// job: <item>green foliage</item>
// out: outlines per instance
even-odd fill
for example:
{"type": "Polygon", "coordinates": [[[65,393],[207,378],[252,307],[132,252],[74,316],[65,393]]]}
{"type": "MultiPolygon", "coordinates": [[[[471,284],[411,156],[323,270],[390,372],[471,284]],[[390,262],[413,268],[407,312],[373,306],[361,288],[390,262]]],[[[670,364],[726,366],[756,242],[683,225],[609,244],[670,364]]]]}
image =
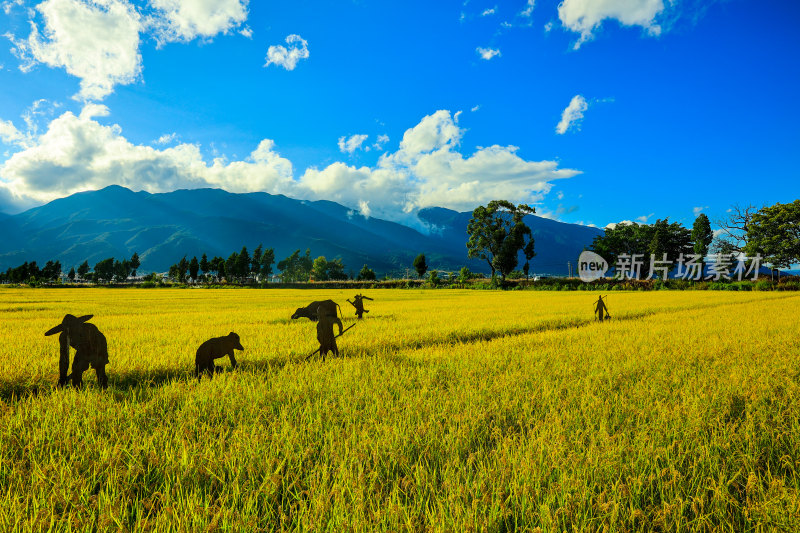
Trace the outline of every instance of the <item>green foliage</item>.
{"type": "Polygon", "coordinates": [[[413,260],[413,266],[417,272],[419,278],[422,278],[428,270],[428,266],[426,260],[425,253],[421,253],[413,260]]]}
{"type": "Polygon", "coordinates": [[[272,266],[275,262],[275,254],[273,248],[267,248],[262,252],[260,264],[260,274],[262,278],[266,281],[272,273],[272,266]]]}
{"type": "Polygon", "coordinates": [[[695,254],[705,257],[708,253],[709,247],[713,240],[713,233],[711,229],[710,220],[705,214],[700,213],[694,221],[691,236],[693,243],[693,250],[695,254]]]}
{"type": "Polygon", "coordinates": [[[247,248],[243,245],[242,249],[236,257],[235,272],[236,277],[241,281],[245,281],[248,277],[250,273],[251,261],[247,248]]]}
{"type": "Polygon", "coordinates": [[[592,243],[591,249],[608,261],[610,266],[614,267],[621,255],[625,254],[631,257],[637,255],[637,261],[641,262],[641,269],[638,274],[639,279],[646,278],[650,273],[652,266],[651,255],[655,255],[656,261],[661,261],[666,252],[668,262],[676,262],[681,254],[691,253],[693,249],[691,237],[691,232],[678,223],[669,223],[668,219],[663,219],[651,225],[632,223],[621,223],[612,228],[606,228],[604,235],[597,236],[592,243]]]}
{"type": "Polygon", "coordinates": [[[137,271],[141,265],[138,253],[134,252],[129,262],[131,273],[135,278],[137,271]]]}
{"type": "Polygon", "coordinates": [[[81,279],[85,279],[90,269],[88,262],[89,261],[84,261],[84,262],[80,264],[77,270],[77,274],[81,279]]]}
{"type": "Polygon", "coordinates": [[[199,270],[203,272],[203,273],[207,273],[211,270],[211,265],[208,260],[207,255],[206,253],[203,253],[200,261],[199,262],[199,270]]]}
{"type": "Polygon", "coordinates": [[[471,272],[467,266],[463,266],[460,270],[458,276],[458,281],[463,284],[475,277],[475,274],[471,272]]]}
{"type": "Polygon", "coordinates": [[[467,242],[468,257],[484,259],[490,267],[493,278],[498,271],[503,279],[518,265],[518,256],[521,250],[528,261],[535,256],[534,241],[531,230],[524,222],[524,215],[535,213],[535,209],[525,204],[516,205],[504,200],[493,200],[486,206],[480,206],[474,210],[467,228],[469,238],[467,242]]]}
{"type": "Polygon", "coordinates": [[[115,281],[120,282],[125,282],[131,271],[130,262],[127,260],[120,261],[115,259],[114,264],[114,273],[113,277],[115,281]]]}
{"type": "Polygon", "coordinates": [[[308,280],[313,266],[313,261],[310,257],[310,249],[307,249],[304,255],[300,255],[299,248],[288,257],[278,263],[277,267],[281,271],[281,278],[283,282],[295,282],[308,280]]]}
{"type": "Polygon", "coordinates": [[[365,263],[357,276],[357,281],[372,281],[376,280],[376,275],[374,271],[369,268],[365,263]]]}
{"type": "Polygon", "coordinates": [[[225,278],[230,282],[235,281],[238,275],[238,253],[233,251],[225,262],[225,278]]]}
{"type": "Polygon", "coordinates": [[[516,280],[525,279],[526,277],[525,273],[523,271],[519,270],[513,270],[508,274],[507,279],[512,280],[516,280]]]}
{"type": "Polygon", "coordinates": [[[329,279],[327,273],[328,264],[326,258],[323,256],[318,256],[313,262],[311,272],[311,278],[315,281],[325,281],[329,279]]]}
{"type": "Polygon", "coordinates": [[[115,270],[114,265],[114,258],[112,257],[103,260],[95,264],[94,268],[95,278],[95,282],[102,281],[109,282],[113,279],[115,270]]]}
{"type": "Polygon", "coordinates": [[[764,207],[753,215],[750,223],[747,228],[748,243],[745,247],[745,251],[750,257],[760,253],[767,262],[778,268],[788,267],[795,263],[800,262],[800,199],[786,204],[777,203],[772,206],[764,207]]]}
{"type": "Polygon", "coordinates": [[[189,275],[192,280],[197,280],[200,267],[199,261],[197,259],[195,255],[191,260],[188,267],[189,271],[189,275]]]}

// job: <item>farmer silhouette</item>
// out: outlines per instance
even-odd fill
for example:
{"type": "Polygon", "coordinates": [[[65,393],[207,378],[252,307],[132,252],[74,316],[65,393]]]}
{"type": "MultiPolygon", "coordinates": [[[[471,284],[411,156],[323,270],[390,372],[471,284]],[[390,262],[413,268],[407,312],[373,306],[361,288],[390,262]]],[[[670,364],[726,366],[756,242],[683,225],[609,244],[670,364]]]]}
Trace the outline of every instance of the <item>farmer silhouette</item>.
{"type": "Polygon", "coordinates": [[[333,326],[337,323],[341,332],[342,326],[341,320],[334,314],[330,314],[329,310],[321,306],[318,309],[317,338],[320,345],[318,350],[324,362],[325,356],[329,351],[335,356],[339,356],[339,351],[336,343],[333,326]]]}
{"type": "Polygon", "coordinates": [[[596,314],[595,320],[599,320],[600,322],[604,321],[604,318],[610,318],[610,314],[608,314],[608,310],[606,306],[602,296],[599,296],[598,300],[595,303],[595,316],[596,314]]]}
{"type": "Polygon", "coordinates": [[[70,378],[74,387],[82,387],[82,374],[91,367],[95,369],[100,387],[106,389],[108,381],[104,366],[109,363],[106,338],[95,325],[87,322],[94,315],[88,315],[77,317],[68,313],[59,325],[47,331],[44,335],[49,336],[59,332],[60,353],[58,386],[65,386],[70,378]],[[76,352],[72,365],[72,373],[68,375],[69,365],[69,347],[75,348],[76,352]]]}
{"type": "Polygon", "coordinates": [[[358,319],[363,319],[363,313],[368,313],[369,311],[364,309],[363,300],[367,300],[374,301],[373,299],[368,297],[358,294],[354,296],[354,300],[352,303],[348,298],[347,302],[354,306],[356,310],[355,314],[357,315],[358,319]]]}

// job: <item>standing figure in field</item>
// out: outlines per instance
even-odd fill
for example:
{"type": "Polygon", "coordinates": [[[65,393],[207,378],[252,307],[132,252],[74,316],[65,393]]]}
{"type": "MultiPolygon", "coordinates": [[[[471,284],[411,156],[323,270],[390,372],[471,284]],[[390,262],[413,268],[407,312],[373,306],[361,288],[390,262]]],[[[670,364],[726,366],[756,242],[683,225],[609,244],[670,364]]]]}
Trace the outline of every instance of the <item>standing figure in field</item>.
{"type": "Polygon", "coordinates": [[[342,322],[335,313],[331,314],[322,306],[318,307],[317,339],[320,345],[319,351],[324,362],[325,356],[329,351],[335,356],[339,356],[339,351],[336,342],[333,328],[334,324],[338,324],[340,335],[342,334],[343,330],[342,322]]]}
{"type": "Polygon", "coordinates": [[[88,322],[94,315],[88,315],[77,317],[67,313],[59,325],[47,331],[44,335],[48,336],[59,333],[60,354],[59,365],[59,386],[65,386],[70,378],[74,387],[82,387],[82,374],[91,367],[96,371],[99,386],[103,389],[107,388],[108,380],[104,367],[109,363],[106,338],[95,325],[88,322]],[[68,375],[69,365],[69,352],[70,346],[76,350],[72,365],[72,373],[68,375]]]}
{"type": "Polygon", "coordinates": [[[240,342],[240,338],[238,334],[231,332],[226,336],[218,337],[207,340],[201,344],[196,353],[196,375],[199,382],[204,372],[209,374],[211,379],[216,369],[214,364],[214,360],[222,357],[228,355],[233,369],[237,368],[237,362],[234,355],[234,350],[238,350],[243,351],[244,349],[240,342]]]}
{"type": "Polygon", "coordinates": [[[603,322],[605,318],[611,318],[602,296],[599,296],[598,300],[595,303],[595,316],[596,314],[595,320],[600,320],[598,321],[603,322]]]}
{"type": "MultiPolygon", "coordinates": [[[[313,321],[318,321],[318,310],[322,309],[324,312],[333,316],[337,316],[337,309],[341,317],[341,310],[338,304],[331,300],[327,300],[323,301],[315,301],[304,307],[298,308],[291,317],[292,319],[307,318],[313,321]]],[[[342,332],[342,328],[340,324],[340,333],[342,332]]]]}
{"type": "Polygon", "coordinates": [[[363,300],[367,300],[374,301],[373,299],[368,297],[358,294],[354,296],[354,300],[352,303],[349,299],[346,301],[355,307],[355,313],[359,320],[363,318],[363,313],[368,313],[369,311],[364,309],[363,300]]]}

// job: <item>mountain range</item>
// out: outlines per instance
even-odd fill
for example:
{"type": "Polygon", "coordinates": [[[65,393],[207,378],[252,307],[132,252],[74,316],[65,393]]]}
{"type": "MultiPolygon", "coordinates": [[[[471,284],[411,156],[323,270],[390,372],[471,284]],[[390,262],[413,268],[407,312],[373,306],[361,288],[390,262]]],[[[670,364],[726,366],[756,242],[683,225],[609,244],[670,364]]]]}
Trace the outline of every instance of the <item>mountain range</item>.
{"type": "MultiPolygon", "coordinates": [[[[476,272],[489,272],[485,261],[467,259],[466,229],[471,213],[435,207],[421,210],[417,217],[432,230],[427,234],[394,222],[363,216],[342,205],[329,201],[305,201],[261,192],[238,194],[218,189],[193,189],[162,193],[134,192],[121,186],[110,186],[100,190],[77,193],[15,215],[0,215],[0,270],[29,261],[59,260],[66,270],[87,260],[91,266],[107,257],[128,258],[136,251],[141,259],[140,272],[165,271],[185,255],[189,258],[202,255],[226,257],[245,246],[251,251],[260,243],[275,250],[276,262],[295,251],[311,249],[311,257],[341,258],[348,271],[358,272],[365,263],[379,274],[404,274],[419,253],[424,252],[431,269],[451,271],[466,265],[476,272]]],[[[530,272],[558,275],[567,274],[567,261],[574,262],[579,254],[602,231],[596,228],[564,223],[532,215],[525,220],[534,233],[536,254],[530,272]]]]}

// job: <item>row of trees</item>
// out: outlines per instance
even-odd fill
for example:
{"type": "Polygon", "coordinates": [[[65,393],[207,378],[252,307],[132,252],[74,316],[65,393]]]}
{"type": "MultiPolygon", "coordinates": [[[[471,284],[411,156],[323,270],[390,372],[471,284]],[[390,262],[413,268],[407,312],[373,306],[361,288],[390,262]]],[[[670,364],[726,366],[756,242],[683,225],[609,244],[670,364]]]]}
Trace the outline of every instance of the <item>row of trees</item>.
{"type": "Polygon", "coordinates": [[[33,281],[53,281],[58,279],[61,274],[61,266],[60,262],[51,260],[46,263],[44,267],[40,268],[35,261],[23,263],[17,267],[8,268],[5,272],[0,272],[0,282],[21,283],[33,281]]]}
{"type": "MultiPolygon", "coordinates": [[[[215,257],[209,260],[204,253],[199,261],[195,256],[189,261],[185,256],[178,262],[171,266],[168,273],[169,277],[180,282],[193,281],[226,281],[243,283],[266,280],[272,276],[275,263],[274,248],[265,248],[260,244],[250,255],[245,245],[238,253],[234,252],[226,259],[215,257]]],[[[346,280],[350,277],[345,271],[345,267],[340,257],[329,261],[325,256],[320,256],[312,260],[309,248],[302,255],[299,249],[277,263],[277,269],[281,271],[279,275],[282,282],[301,282],[310,281],[346,280]]],[[[365,264],[355,279],[362,280],[376,280],[376,274],[365,264]]]]}
{"type": "Polygon", "coordinates": [[[695,254],[701,258],[700,264],[710,252],[729,255],[754,257],[759,254],[765,263],[771,264],[775,268],[785,268],[800,262],[800,199],[788,204],[777,204],[759,209],[749,205],[745,207],[732,206],[726,218],[714,221],[719,230],[715,238],[709,218],[704,214],[697,215],[691,230],[667,219],[659,219],[653,224],[622,223],[605,229],[605,234],[595,238],[591,248],[611,264],[615,264],[620,255],[641,255],[643,263],[641,271],[643,275],[651,271],[651,258],[661,261],[665,253],[668,261],[674,263],[683,255],[695,254]]]}
{"type": "MultiPolygon", "coordinates": [[[[652,271],[651,258],[676,262],[681,255],[694,254],[704,259],[710,251],[730,254],[761,255],[764,261],[779,269],[800,262],[800,199],[790,203],[760,208],[734,206],[726,219],[714,221],[719,228],[716,238],[707,215],[699,214],[690,230],[668,219],[659,219],[653,224],[622,223],[605,229],[605,234],[596,238],[590,247],[613,265],[621,255],[640,256],[643,262],[640,274],[652,271]]],[[[524,222],[524,217],[536,211],[526,204],[515,205],[505,200],[496,200],[475,209],[467,227],[468,238],[467,245],[468,257],[484,260],[490,268],[493,280],[498,273],[503,281],[509,276],[528,276],[531,258],[535,257],[533,232],[524,222]],[[521,255],[525,260],[522,270],[516,270],[521,255]]],[[[251,255],[245,247],[226,258],[213,257],[210,261],[206,254],[188,260],[185,256],[169,268],[169,276],[177,281],[222,280],[244,282],[270,279],[275,263],[275,251],[260,244],[251,255]]],[[[309,248],[302,255],[299,249],[276,264],[283,282],[343,280],[356,276],[345,274],[345,266],[340,258],[329,260],[323,255],[312,260],[309,248]]],[[[135,274],[140,265],[138,256],[135,252],[129,260],[105,259],[95,264],[94,272],[90,272],[87,260],[69,272],[68,277],[101,282],[122,281],[135,274]]],[[[49,261],[41,270],[34,261],[0,273],[0,282],[26,282],[30,280],[52,280],[60,276],[61,266],[58,261],[49,261]]],[[[429,269],[423,252],[414,259],[413,266],[421,279],[429,269]]],[[[365,264],[355,279],[362,280],[376,280],[374,272],[365,264]]]]}
{"type": "MultiPolygon", "coordinates": [[[[140,264],[138,254],[134,253],[130,259],[117,260],[112,257],[102,260],[95,264],[94,271],[90,271],[88,261],[84,261],[77,269],[72,267],[66,276],[71,281],[81,280],[103,282],[124,281],[131,275],[135,276],[140,264]]],[[[15,268],[10,268],[4,273],[0,273],[0,282],[18,283],[47,282],[59,280],[62,275],[62,266],[60,262],[50,260],[40,269],[35,261],[31,262],[26,262],[15,268]]]]}
{"type": "Polygon", "coordinates": [[[714,221],[721,230],[714,243],[714,248],[721,253],[740,253],[751,256],[760,254],[766,262],[777,268],[787,268],[794,264],[800,263],[800,199],[786,204],[778,203],[758,209],[754,206],[733,206],[725,219],[714,221]]]}
{"type": "Polygon", "coordinates": [[[268,278],[272,273],[272,269],[275,262],[274,250],[270,248],[264,249],[260,243],[251,255],[244,245],[240,252],[232,252],[227,259],[217,256],[209,260],[207,254],[203,254],[199,261],[196,256],[189,260],[185,256],[179,261],[171,266],[168,273],[169,277],[183,283],[190,279],[195,282],[202,279],[210,281],[226,279],[231,281],[235,280],[241,282],[252,279],[268,278]]]}

